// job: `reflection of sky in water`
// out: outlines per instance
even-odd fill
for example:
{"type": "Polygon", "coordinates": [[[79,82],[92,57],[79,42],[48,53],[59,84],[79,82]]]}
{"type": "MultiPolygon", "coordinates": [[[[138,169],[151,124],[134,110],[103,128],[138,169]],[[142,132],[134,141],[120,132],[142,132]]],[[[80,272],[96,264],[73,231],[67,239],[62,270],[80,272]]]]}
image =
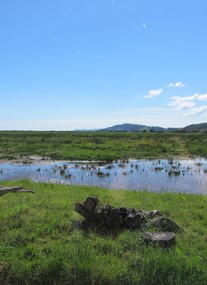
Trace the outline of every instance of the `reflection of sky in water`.
{"type": "Polygon", "coordinates": [[[71,184],[94,185],[111,189],[120,189],[139,190],[144,189],[151,191],[161,192],[161,191],[197,193],[207,194],[207,159],[200,159],[198,160],[182,160],[178,161],[158,160],[131,160],[127,162],[120,162],[99,166],[101,165],[93,165],[69,163],[64,162],[47,165],[38,165],[0,164],[0,181],[7,180],[11,180],[25,178],[41,182],[49,182],[65,184],[71,184]]]}

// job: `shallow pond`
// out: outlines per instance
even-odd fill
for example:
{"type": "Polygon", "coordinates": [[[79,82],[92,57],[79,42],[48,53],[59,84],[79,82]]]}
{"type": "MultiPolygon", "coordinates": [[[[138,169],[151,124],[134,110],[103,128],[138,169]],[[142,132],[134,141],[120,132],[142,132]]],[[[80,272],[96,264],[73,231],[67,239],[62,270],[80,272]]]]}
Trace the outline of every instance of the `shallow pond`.
{"type": "Polygon", "coordinates": [[[199,159],[195,160],[138,160],[120,161],[109,164],[103,164],[60,162],[47,165],[31,165],[4,163],[0,164],[0,181],[23,179],[21,178],[31,179],[37,182],[49,182],[65,184],[72,184],[91,185],[98,186],[110,189],[117,189],[140,190],[146,189],[147,191],[164,192],[181,192],[192,193],[207,194],[207,159],[199,159]]]}

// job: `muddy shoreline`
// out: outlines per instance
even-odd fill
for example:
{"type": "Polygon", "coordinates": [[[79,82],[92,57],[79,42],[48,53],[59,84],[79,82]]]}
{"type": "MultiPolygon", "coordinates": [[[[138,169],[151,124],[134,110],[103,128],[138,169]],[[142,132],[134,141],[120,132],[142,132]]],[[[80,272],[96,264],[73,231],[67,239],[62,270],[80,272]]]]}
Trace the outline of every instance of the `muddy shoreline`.
{"type": "Polygon", "coordinates": [[[51,158],[38,156],[23,156],[25,157],[10,158],[12,159],[6,158],[0,158],[0,164],[6,163],[11,164],[9,163],[14,164],[37,165],[46,165],[57,162],[61,162],[61,159],[60,161],[56,160],[52,160],[51,158]]]}
{"type": "MultiPolygon", "coordinates": [[[[48,165],[56,163],[62,163],[66,162],[73,163],[103,163],[107,164],[109,162],[104,161],[100,161],[82,160],[62,160],[60,159],[54,160],[49,157],[45,157],[33,155],[29,155],[31,156],[26,156],[13,158],[9,159],[10,158],[1,158],[0,156],[0,164],[6,163],[8,164],[12,164],[31,165],[42,165],[40,166],[48,165]]],[[[201,157],[187,156],[172,156],[174,157],[158,158],[150,158],[152,159],[146,158],[146,160],[157,160],[161,159],[176,160],[187,160],[198,159],[202,159],[201,157]]],[[[145,160],[145,158],[140,159],[132,158],[128,158],[130,159],[126,159],[126,161],[131,161],[136,160],[134,161],[141,160],[145,160]]],[[[122,161],[121,157],[119,160],[122,161]]]]}
{"type": "MultiPolygon", "coordinates": [[[[4,159],[0,158],[0,164],[4,164],[4,163],[8,164],[31,165],[37,165],[44,166],[52,164],[61,163],[89,163],[87,164],[94,163],[98,163],[96,164],[102,163],[106,164],[108,163],[104,161],[86,160],[58,160],[54,160],[48,157],[34,156],[24,156],[24,157],[12,159],[4,159]]],[[[131,160],[130,158],[129,160],[131,160]]]]}

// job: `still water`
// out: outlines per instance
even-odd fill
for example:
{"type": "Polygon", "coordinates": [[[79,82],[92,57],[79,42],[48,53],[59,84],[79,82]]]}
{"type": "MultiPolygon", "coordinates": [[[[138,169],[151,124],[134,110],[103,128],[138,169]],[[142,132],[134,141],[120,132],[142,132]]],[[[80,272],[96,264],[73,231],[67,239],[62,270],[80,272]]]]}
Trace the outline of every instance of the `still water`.
{"type": "Polygon", "coordinates": [[[4,163],[0,164],[0,181],[23,179],[21,178],[31,179],[37,182],[48,182],[66,184],[92,185],[112,189],[144,190],[156,192],[182,192],[200,194],[207,194],[207,159],[198,159],[196,160],[137,160],[119,161],[108,164],[100,164],[77,162],[61,162],[44,165],[39,164],[31,165],[4,163]]]}

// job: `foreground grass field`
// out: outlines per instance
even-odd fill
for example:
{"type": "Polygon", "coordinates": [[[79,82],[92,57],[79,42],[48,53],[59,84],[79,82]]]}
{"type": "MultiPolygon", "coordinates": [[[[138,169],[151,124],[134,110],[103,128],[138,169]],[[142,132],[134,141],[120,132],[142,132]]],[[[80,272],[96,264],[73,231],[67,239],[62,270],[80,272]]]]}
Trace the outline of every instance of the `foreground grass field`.
{"type": "Polygon", "coordinates": [[[54,185],[56,184],[41,184],[28,181],[19,181],[17,182],[5,182],[4,185],[18,185],[34,190],[35,194],[26,193],[8,194],[0,198],[0,284],[30,284],[65,284],[84,285],[90,284],[149,285],[182,285],[186,284],[197,285],[207,285],[207,217],[206,212],[207,196],[166,193],[154,193],[126,191],[111,191],[93,187],[54,185]],[[123,206],[146,210],[159,209],[171,217],[185,230],[176,236],[177,245],[169,250],[165,250],[157,247],[147,247],[142,240],[142,234],[138,231],[125,231],[116,235],[103,236],[92,231],[84,232],[77,227],[77,222],[82,219],[74,210],[75,202],[83,202],[88,195],[96,195],[104,205],[108,203],[114,206],[123,206]]]}
{"type": "Polygon", "coordinates": [[[109,161],[117,159],[140,158],[164,158],[178,156],[194,156],[207,157],[207,133],[203,132],[197,133],[154,133],[102,132],[75,132],[49,131],[45,132],[35,131],[0,131],[0,159],[8,159],[31,155],[36,155],[49,157],[53,159],[78,160],[96,160],[109,161]]]}

